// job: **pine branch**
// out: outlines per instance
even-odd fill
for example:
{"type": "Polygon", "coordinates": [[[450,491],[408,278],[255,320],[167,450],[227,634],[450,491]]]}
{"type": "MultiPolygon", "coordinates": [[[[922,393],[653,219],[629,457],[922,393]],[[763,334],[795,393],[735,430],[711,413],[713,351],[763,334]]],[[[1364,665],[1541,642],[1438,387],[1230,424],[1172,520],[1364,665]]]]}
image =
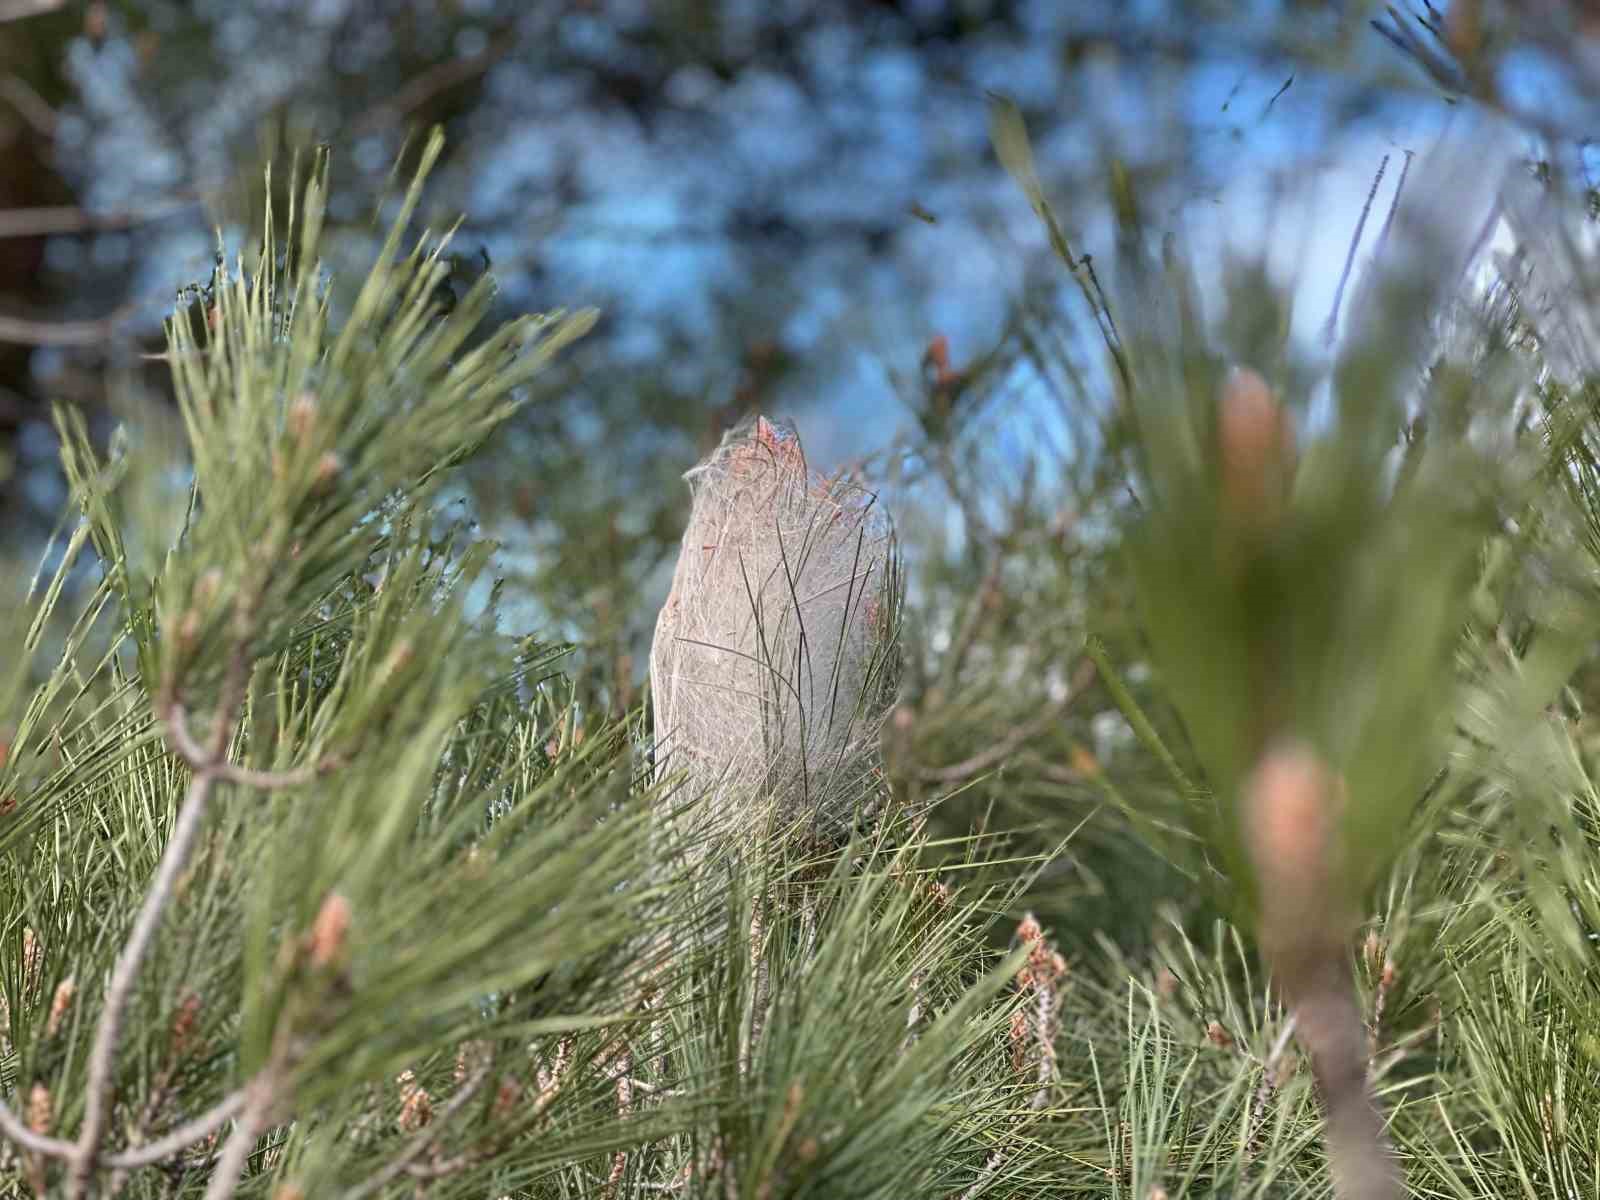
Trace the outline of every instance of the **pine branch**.
{"type": "MultiPolygon", "coordinates": [[[[86,1087],[87,1099],[83,1124],[68,1166],[66,1200],[82,1200],[99,1159],[100,1147],[110,1116],[112,1085],[126,1004],[135,986],[143,962],[203,824],[212,788],[224,776],[227,748],[235,717],[242,703],[247,672],[245,643],[252,631],[247,608],[240,611],[240,638],[231,654],[209,744],[195,747],[198,765],[149,888],[113,972],[91,1050],[86,1087]]],[[[179,710],[174,705],[171,729],[183,728],[179,710]]]]}

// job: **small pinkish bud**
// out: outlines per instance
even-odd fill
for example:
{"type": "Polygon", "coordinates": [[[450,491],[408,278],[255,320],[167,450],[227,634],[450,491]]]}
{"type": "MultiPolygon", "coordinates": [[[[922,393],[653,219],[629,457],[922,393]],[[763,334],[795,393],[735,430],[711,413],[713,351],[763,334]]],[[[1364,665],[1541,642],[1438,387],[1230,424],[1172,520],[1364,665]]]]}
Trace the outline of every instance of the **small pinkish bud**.
{"type": "Polygon", "coordinates": [[[339,455],[332,451],[328,451],[319,456],[312,483],[314,493],[321,495],[329,490],[343,470],[343,462],[339,455]]]}
{"type": "Polygon", "coordinates": [[[191,593],[193,606],[202,609],[208,609],[213,603],[220,592],[223,581],[223,571],[217,567],[211,567],[200,574],[195,581],[191,593]]]}
{"type": "Polygon", "coordinates": [[[47,1038],[56,1036],[65,1020],[74,998],[76,989],[74,981],[71,977],[61,980],[55,991],[47,1019],[46,1032],[47,1038]]]}
{"type": "Polygon", "coordinates": [[[1222,500],[1230,519],[1261,531],[1272,527],[1281,515],[1294,469],[1295,443],[1292,421],[1260,374],[1249,368],[1234,368],[1224,385],[1218,409],[1217,433],[1222,500]]]}
{"type": "Polygon", "coordinates": [[[200,996],[195,991],[189,991],[183,997],[173,1018],[170,1033],[171,1054],[175,1058],[181,1057],[190,1046],[200,1015],[202,1004],[200,996]]]}
{"type": "Polygon", "coordinates": [[[330,892],[324,900],[312,925],[309,942],[309,955],[314,966],[324,968],[334,964],[342,958],[351,922],[351,909],[348,901],[336,892],[330,892]]]}
{"type": "Polygon", "coordinates": [[[185,610],[179,620],[175,635],[179,649],[186,652],[192,649],[198,639],[203,623],[202,615],[194,607],[185,610]]]}
{"type": "Polygon", "coordinates": [[[317,415],[317,403],[315,395],[307,391],[298,394],[288,407],[285,419],[285,426],[290,435],[298,442],[304,442],[314,427],[317,415]]]}
{"type": "Polygon", "coordinates": [[[1337,904],[1337,829],[1342,801],[1342,784],[1313,751],[1302,745],[1287,745],[1266,753],[1247,785],[1242,810],[1243,834],[1256,874],[1264,933],[1269,941],[1301,938],[1313,927],[1327,928],[1331,905],[1337,904]]]}

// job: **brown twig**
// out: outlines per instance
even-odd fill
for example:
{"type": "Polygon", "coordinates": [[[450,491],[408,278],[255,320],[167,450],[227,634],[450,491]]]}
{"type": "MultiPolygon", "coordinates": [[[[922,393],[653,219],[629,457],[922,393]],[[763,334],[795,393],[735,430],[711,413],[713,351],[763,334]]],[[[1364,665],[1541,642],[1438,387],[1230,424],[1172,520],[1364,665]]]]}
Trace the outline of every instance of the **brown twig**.
{"type": "MultiPolygon", "coordinates": [[[[631,1075],[633,1064],[631,1052],[624,1050],[619,1064],[614,1073],[619,1115],[625,1118],[633,1112],[633,1080],[631,1075]]],[[[613,1196],[625,1173],[628,1155],[626,1148],[615,1152],[611,1169],[601,1194],[607,1200],[613,1196]]]]}
{"type": "Polygon", "coordinates": [[[974,1200],[998,1171],[1004,1161],[1004,1155],[998,1150],[991,1154],[984,1164],[977,1178],[972,1185],[962,1192],[959,1200],[974,1200]]]}
{"type": "Polygon", "coordinates": [[[72,1143],[35,1132],[2,1101],[0,1101],[0,1131],[10,1140],[28,1152],[52,1158],[65,1159],[71,1156],[74,1148],[72,1143]]]}
{"type": "Polygon", "coordinates": [[[1295,1009],[1302,1043],[1306,1046],[1325,1107],[1326,1140],[1335,1193],[1342,1200],[1398,1200],[1405,1195],[1401,1173],[1386,1132],[1384,1118],[1373,1102],[1369,1085],[1366,1037],[1347,963],[1342,954],[1329,954],[1296,970],[1295,1009]]]}
{"type": "Polygon", "coordinates": [[[755,1046],[760,1040],[768,995],[769,973],[765,952],[767,944],[763,910],[759,902],[753,909],[749,933],[749,944],[755,971],[755,985],[752,990],[750,1019],[742,1034],[739,1061],[740,1077],[748,1076],[755,1046]]]}
{"type": "Polygon", "coordinates": [[[1300,1042],[1305,1046],[1325,1110],[1325,1138],[1334,1194],[1340,1200],[1404,1200],[1404,1176],[1370,1087],[1367,1031],[1357,997],[1348,950],[1350,919],[1335,835],[1345,802],[1343,781],[1308,747],[1288,742],[1263,754],[1246,788],[1240,815],[1259,887],[1258,932],[1263,952],[1294,1016],[1300,1042]]]}
{"type": "Polygon", "coordinates": [[[125,1009],[144,959],[191,850],[199,834],[216,774],[202,771],[194,776],[154,878],[114,969],[90,1057],[87,1102],[83,1127],[73,1152],[66,1193],[68,1200],[82,1200],[110,1117],[112,1078],[125,1009]]]}
{"type": "Polygon", "coordinates": [[[68,1169],[66,1200],[83,1200],[110,1117],[116,1057],[125,1011],[143,962],[203,824],[213,786],[223,773],[232,725],[244,696],[248,673],[247,636],[252,614],[243,604],[235,614],[237,639],[225,672],[213,730],[194,773],[170,837],[132,929],[115,965],[89,1058],[86,1107],[82,1128],[68,1169]]]}
{"type": "Polygon", "coordinates": [[[0,0],[0,23],[8,22],[50,13],[64,6],[66,0],[0,0]]]}
{"type": "Polygon", "coordinates": [[[19,76],[10,74],[0,78],[0,98],[8,101],[29,126],[41,138],[47,140],[54,138],[59,115],[39,94],[35,89],[19,76]]]}
{"type": "Polygon", "coordinates": [[[555,1059],[548,1073],[542,1066],[536,1067],[535,1078],[540,1089],[533,1102],[533,1116],[538,1119],[554,1100],[562,1088],[574,1043],[572,1036],[568,1035],[558,1042],[555,1059]]]}
{"type": "Polygon", "coordinates": [[[278,1064],[274,1063],[261,1073],[246,1090],[246,1103],[237,1125],[217,1156],[203,1200],[228,1200],[236,1189],[255,1143],[270,1125],[270,1115],[276,1100],[278,1064]]]}
{"type": "MultiPolygon", "coordinates": [[[[181,214],[198,203],[194,196],[170,199],[145,210],[125,210],[103,213],[95,213],[73,205],[45,206],[0,210],[0,239],[67,235],[127,229],[157,222],[181,214]]],[[[16,96],[7,96],[16,104],[16,96]]]]}
{"type": "Polygon", "coordinates": [[[1032,720],[1018,726],[991,747],[953,765],[937,768],[924,768],[920,774],[925,781],[939,783],[961,782],[1005,761],[1026,742],[1043,731],[1060,718],[1092,683],[1097,669],[1092,661],[1085,659],[1074,672],[1066,695],[1051,704],[1032,720]]]}
{"type": "Polygon", "coordinates": [[[460,85],[485,72],[515,47],[516,41],[511,30],[503,30],[497,35],[491,36],[488,48],[476,54],[437,63],[410,80],[388,98],[359,114],[350,123],[349,132],[356,136],[366,134],[394,121],[421,107],[438,94],[460,85]]]}
{"type": "Polygon", "coordinates": [[[165,724],[169,744],[173,751],[193,769],[210,769],[218,779],[267,792],[302,786],[333,767],[331,760],[280,772],[262,771],[225,761],[209,763],[206,751],[188,730],[186,711],[181,704],[172,703],[165,714],[165,724]]]}
{"type": "Polygon", "coordinates": [[[125,304],[106,317],[87,320],[45,321],[0,315],[0,343],[40,346],[78,347],[103,344],[138,306],[134,304],[125,304]]]}
{"type": "Polygon", "coordinates": [[[241,1089],[232,1093],[203,1114],[177,1127],[162,1137],[133,1149],[105,1156],[101,1160],[103,1165],[119,1169],[130,1169],[154,1164],[173,1156],[202,1141],[241,1111],[249,1097],[248,1089],[241,1089]]]}

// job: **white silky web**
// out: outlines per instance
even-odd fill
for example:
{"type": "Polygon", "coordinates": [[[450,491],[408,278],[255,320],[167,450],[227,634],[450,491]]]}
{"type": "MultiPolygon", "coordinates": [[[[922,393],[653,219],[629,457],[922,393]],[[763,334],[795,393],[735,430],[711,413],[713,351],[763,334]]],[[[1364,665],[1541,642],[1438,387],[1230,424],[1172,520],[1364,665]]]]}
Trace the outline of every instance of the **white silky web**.
{"type": "Polygon", "coordinates": [[[692,808],[706,832],[740,835],[754,831],[771,810],[780,823],[803,822],[820,839],[837,842],[873,814],[882,789],[878,768],[880,724],[894,697],[898,663],[896,639],[902,584],[892,527],[873,494],[851,480],[825,478],[810,469],[793,426],[757,416],[729,433],[715,452],[686,474],[693,502],[669,596],[658,618],[650,657],[657,775],[681,779],[692,796],[712,795],[692,808]]]}

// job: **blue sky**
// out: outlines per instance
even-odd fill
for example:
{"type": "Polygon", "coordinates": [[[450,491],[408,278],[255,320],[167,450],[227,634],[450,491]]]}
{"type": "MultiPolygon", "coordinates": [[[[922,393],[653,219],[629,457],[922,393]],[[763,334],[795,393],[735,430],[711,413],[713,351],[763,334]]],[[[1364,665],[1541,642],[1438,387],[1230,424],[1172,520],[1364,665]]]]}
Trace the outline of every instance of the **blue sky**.
{"type": "MultiPolygon", "coordinates": [[[[1113,155],[1141,174],[1155,224],[1178,233],[1203,279],[1214,279],[1226,254],[1263,253],[1295,297],[1295,344],[1313,356],[1377,165],[1391,156],[1357,255],[1348,305],[1388,212],[1407,150],[1416,154],[1406,186],[1435,222],[1469,238],[1524,139],[1425,87],[1407,95],[1374,92],[1359,76],[1409,69],[1377,34],[1357,40],[1354,74],[1319,75],[1265,50],[1275,5],[1199,38],[1204,50],[1181,68],[1135,53],[1095,52],[1069,64],[1059,52],[1063,30],[1106,30],[1108,46],[1119,36],[1189,29],[1172,3],[1025,0],[1016,25],[997,24],[950,43],[920,43],[865,22],[823,22],[799,37],[793,64],[754,62],[727,79],[690,60],[671,72],[649,117],[586,92],[585,68],[640,53],[627,34],[648,8],[613,0],[586,13],[573,10],[551,31],[563,58],[511,55],[486,74],[482,99],[453,132],[456,149],[432,191],[430,221],[468,214],[460,245],[489,248],[508,310],[595,303],[609,314],[603,356],[717,404],[733,397],[743,342],[776,338],[801,362],[771,406],[798,419],[812,459],[826,468],[874,451],[910,419],[889,375],[913,377],[929,337],[945,334],[958,365],[987,350],[1028,282],[1054,278],[1065,306],[1072,288],[1049,256],[1038,222],[988,146],[987,91],[1005,92],[1027,111],[1044,184],[1077,246],[1109,263],[1114,246],[1103,181],[1113,155]],[[801,233],[797,241],[732,236],[741,221],[772,221],[801,233]],[[938,217],[931,225],[908,215],[913,205],[938,217]],[[1439,174],[1464,156],[1473,171],[1439,174]],[[1429,194],[1430,181],[1448,177],[1444,195],[1429,194]]],[[[158,120],[140,90],[131,46],[114,38],[98,54],[76,45],[69,63],[82,95],[63,117],[64,149],[82,157],[91,203],[114,210],[164,196],[187,163],[219,167],[221,150],[273,105],[314,127],[315,105],[298,99],[294,63],[312,63],[344,0],[324,0],[318,20],[289,27],[273,3],[235,5],[215,26],[215,54],[240,68],[223,104],[186,123],[158,120]]],[[[129,236],[51,246],[59,270],[91,255],[102,269],[125,262],[153,323],[170,304],[174,287],[210,273],[211,236],[192,221],[175,221],[129,236]]],[[[1512,65],[1506,86],[1519,102],[1562,111],[1582,105],[1535,62],[1512,65]]],[[[335,186],[360,199],[363,169],[386,170],[393,148],[377,136],[339,147],[335,186]]],[[[571,425],[615,446],[617,417],[604,395],[571,409],[571,425]]],[[[731,39],[777,10],[743,0],[727,6],[731,39]]]]}

